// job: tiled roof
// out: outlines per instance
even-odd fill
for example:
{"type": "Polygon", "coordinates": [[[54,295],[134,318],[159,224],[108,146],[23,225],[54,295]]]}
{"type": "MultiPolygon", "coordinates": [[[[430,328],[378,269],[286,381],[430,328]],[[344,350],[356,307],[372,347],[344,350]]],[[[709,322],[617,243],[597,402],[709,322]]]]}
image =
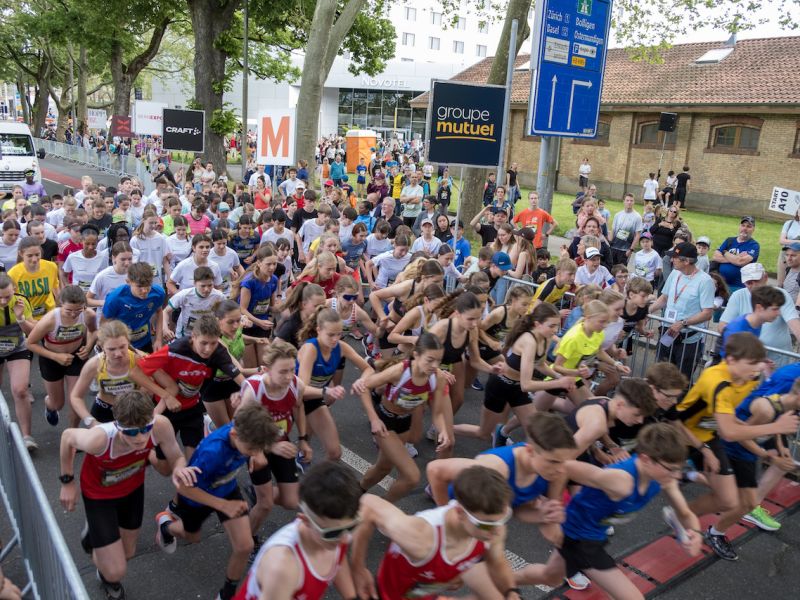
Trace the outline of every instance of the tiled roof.
{"type": "MultiPolygon", "coordinates": [[[[767,104],[800,105],[800,37],[782,37],[738,41],[733,52],[719,63],[698,65],[694,62],[709,50],[724,47],[725,42],[708,42],[676,45],[662,52],[663,63],[658,64],[631,60],[624,49],[612,49],[608,52],[602,99],[603,105],[710,105],[767,104]]],[[[526,54],[516,57],[516,67],[525,66],[525,70],[514,71],[511,102],[526,104],[530,95],[530,72],[527,68],[530,56],[526,54]]],[[[452,80],[486,83],[493,60],[492,56],[455,75],[452,80]]],[[[418,106],[428,104],[427,92],[411,101],[418,106]]]]}

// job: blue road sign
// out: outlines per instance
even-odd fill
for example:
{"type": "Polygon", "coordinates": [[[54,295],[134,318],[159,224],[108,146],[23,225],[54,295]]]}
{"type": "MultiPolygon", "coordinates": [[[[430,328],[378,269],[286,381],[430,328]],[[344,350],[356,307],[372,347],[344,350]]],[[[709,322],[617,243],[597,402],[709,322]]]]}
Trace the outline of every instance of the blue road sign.
{"type": "Polygon", "coordinates": [[[532,83],[529,117],[529,131],[531,135],[542,135],[592,138],[596,135],[611,16],[611,0],[544,0],[537,3],[533,47],[531,55],[532,83]]]}

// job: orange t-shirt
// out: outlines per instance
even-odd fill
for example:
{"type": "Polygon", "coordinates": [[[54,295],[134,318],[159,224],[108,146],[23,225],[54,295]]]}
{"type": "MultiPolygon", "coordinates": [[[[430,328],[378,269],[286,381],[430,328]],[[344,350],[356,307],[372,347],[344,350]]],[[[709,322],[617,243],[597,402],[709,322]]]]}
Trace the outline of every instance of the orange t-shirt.
{"type": "Polygon", "coordinates": [[[525,209],[514,217],[513,222],[523,227],[528,227],[533,229],[536,233],[533,244],[536,249],[540,248],[542,244],[542,229],[545,224],[554,222],[553,218],[549,213],[542,209],[525,209]]]}

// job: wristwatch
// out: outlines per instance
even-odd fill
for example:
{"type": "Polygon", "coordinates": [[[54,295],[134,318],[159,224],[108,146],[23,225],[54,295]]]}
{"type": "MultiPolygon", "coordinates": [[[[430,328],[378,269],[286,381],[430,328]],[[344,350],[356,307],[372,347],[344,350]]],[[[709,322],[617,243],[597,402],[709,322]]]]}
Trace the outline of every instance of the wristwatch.
{"type": "Polygon", "coordinates": [[[74,475],[70,474],[66,474],[64,475],[60,475],[58,479],[63,484],[68,484],[74,481],[74,475]]]}

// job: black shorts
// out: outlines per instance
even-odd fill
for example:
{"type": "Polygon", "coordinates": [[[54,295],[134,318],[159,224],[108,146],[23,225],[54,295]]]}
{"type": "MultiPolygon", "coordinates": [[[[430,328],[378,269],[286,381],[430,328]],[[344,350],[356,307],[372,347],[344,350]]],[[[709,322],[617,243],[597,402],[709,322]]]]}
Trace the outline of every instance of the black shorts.
{"type": "Polygon", "coordinates": [[[113,410],[113,406],[101,400],[100,398],[96,397],[90,409],[90,415],[95,418],[98,423],[106,423],[114,421],[113,410]]]}
{"type": "Polygon", "coordinates": [[[86,361],[79,358],[73,353],[73,358],[72,363],[68,366],[64,366],[55,361],[40,355],[39,358],[39,365],[41,377],[46,381],[51,382],[57,382],[63,380],[65,376],[79,376],[83,366],[86,361]]]}
{"type": "Polygon", "coordinates": [[[30,350],[24,350],[24,349],[9,354],[4,356],[0,356],[0,365],[3,365],[4,363],[19,360],[26,360],[31,361],[33,354],[30,350]]]}
{"type": "Polygon", "coordinates": [[[586,540],[577,540],[564,536],[562,547],[558,549],[566,564],[566,576],[571,577],[580,571],[584,572],[590,569],[609,570],[616,567],[616,562],[605,550],[608,541],[586,540]]]}
{"type": "MultiPolygon", "coordinates": [[[[567,389],[563,388],[553,388],[555,389],[546,390],[546,392],[554,396],[563,397],[567,397],[569,393],[567,389]]],[[[582,378],[576,381],[576,389],[580,389],[586,385],[582,378]]]]}
{"type": "Polygon", "coordinates": [[[588,185],[588,178],[584,176],[579,176],[579,187],[587,187],[588,185]]]}
{"type": "Polygon", "coordinates": [[[270,331],[257,326],[253,326],[242,329],[243,336],[244,335],[257,338],[268,338],[270,335],[270,331]]]}
{"type": "MultiPolygon", "coordinates": [[[[200,530],[204,521],[213,513],[216,513],[220,523],[223,523],[230,519],[225,513],[216,510],[206,505],[197,506],[188,504],[185,498],[178,494],[178,499],[172,512],[181,520],[185,531],[189,533],[194,533],[200,530]]],[[[223,498],[227,500],[243,500],[242,496],[238,487],[223,498]]],[[[246,517],[247,513],[242,516],[246,517]]]]}
{"type": "Polygon", "coordinates": [[[387,410],[382,404],[378,403],[375,407],[377,415],[386,426],[388,431],[392,431],[400,435],[409,431],[411,426],[412,419],[410,414],[401,415],[393,413],[387,410]]]}
{"type": "Polygon", "coordinates": [[[262,468],[256,470],[250,473],[251,482],[254,486],[263,485],[271,482],[273,474],[277,483],[297,483],[299,480],[299,472],[294,458],[285,458],[269,452],[267,455],[268,464],[262,468]]]}
{"type": "Polygon", "coordinates": [[[486,362],[489,363],[497,357],[502,355],[500,351],[494,350],[487,346],[479,346],[480,357],[486,362]]]}
{"type": "Polygon", "coordinates": [[[303,400],[304,413],[308,416],[318,409],[326,405],[322,398],[318,398],[314,399],[303,400]]]}
{"type": "Polygon", "coordinates": [[[342,355],[340,359],[340,361],[337,367],[337,371],[342,371],[345,369],[346,363],[346,358],[342,355]]]}
{"type": "Polygon", "coordinates": [[[687,191],[686,188],[679,188],[675,190],[675,198],[679,203],[683,204],[685,200],[687,191]]]}
{"type": "Polygon", "coordinates": [[[486,409],[494,413],[503,413],[507,405],[513,408],[533,403],[527,393],[522,390],[518,381],[511,380],[502,375],[491,374],[489,377],[485,386],[484,402],[483,404],[486,409]]]}
{"type": "MultiPolygon", "coordinates": [[[[731,465],[727,454],[720,440],[715,437],[707,443],[720,463],[719,475],[733,475],[734,471],[731,465]]],[[[701,451],[693,447],[689,447],[689,458],[694,464],[696,469],[701,472],[704,468],[704,460],[701,451]]]]}
{"type": "MultiPolygon", "coordinates": [[[[169,420],[173,427],[177,439],[179,434],[184,447],[196,448],[204,437],[203,405],[199,403],[190,408],[176,412],[165,410],[163,414],[169,420]]],[[[160,446],[156,446],[156,455],[159,460],[163,460],[167,457],[161,451],[160,446]]]]}
{"type": "Polygon", "coordinates": [[[83,499],[88,527],[88,539],[92,548],[102,548],[111,544],[120,539],[119,529],[132,530],[138,530],[141,526],[143,518],[144,502],[144,484],[124,497],[112,499],[92,499],[83,495],[83,499]]]}
{"type": "Polygon", "coordinates": [[[219,381],[214,377],[205,383],[201,390],[201,401],[207,403],[211,403],[226,400],[230,398],[232,394],[240,391],[240,386],[233,380],[228,379],[219,381]]]}
{"type": "Polygon", "coordinates": [[[754,488],[758,488],[757,475],[757,461],[749,461],[731,457],[727,457],[736,479],[737,488],[741,489],[754,488]]]}

